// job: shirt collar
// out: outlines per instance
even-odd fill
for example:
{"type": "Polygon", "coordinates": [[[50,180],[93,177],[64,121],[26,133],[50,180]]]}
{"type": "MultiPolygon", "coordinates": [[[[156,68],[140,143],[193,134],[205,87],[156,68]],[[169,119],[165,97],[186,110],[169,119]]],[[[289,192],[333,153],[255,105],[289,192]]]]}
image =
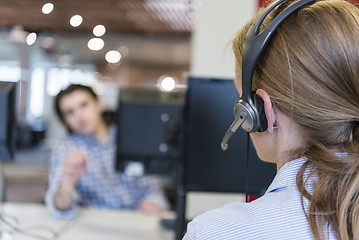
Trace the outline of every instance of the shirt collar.
{"type": "MultiPolygon", "coordinates": [[[[266,192],[266,194],[272,192],[277,192],[285,190],[287,187],[296,185],[296,180],[297,174],[300,168],[307,160],[307,158],[303,157],[291,161],[287,163],[279,170],[270,186],[269,187],[266,192]]],[[[310,190],[313,183],[314,185],[317,179],[317,176],[311,176],[306,183],[306,187],[310,190]]],[[[305,180],[308,176],[310,172],[310,167],[305,170],[304,177],[305,180]]],[[[351,154],[343,152],[341,153],[336,153],[337,156],[347,156],[351,154]]]]}
{"type": "Polygon", "coordinates": [[[266,194],[270,192],[277,192],[286,189],[287,187],[296,185],[296,179],[297,173],[302,165],[304,164],[307,159],[303,157],[304,158],[299,158],[286,163],[282,167],[277,173],[273,181],[266,191],[266,194]]]}

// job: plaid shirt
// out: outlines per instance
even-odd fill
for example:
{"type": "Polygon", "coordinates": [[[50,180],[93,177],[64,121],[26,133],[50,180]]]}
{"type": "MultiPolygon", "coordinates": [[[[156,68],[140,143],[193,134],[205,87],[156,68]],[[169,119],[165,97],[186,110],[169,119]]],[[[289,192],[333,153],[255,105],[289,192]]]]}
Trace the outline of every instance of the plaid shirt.
{"type": "Polygon", "coordinates": [[[108,141],[104,144],[99,143],[97,140],[90,136],[75,134],[69,136],[59,141],[53,148],[49,173],[49,186],[45,198],[46,205],[55,216],[61,218],[69,218],[75,216],[78,209],[79,204],[90,207],[117,209],[136,209],[142,202],[147,201],[155,202],[164,208],[168,208],[168,203],[162,192],[160,182],[158,178],[146,176],[142,177],[129,177],[124,174],[115,172],[115,138],[116,130],[112,127],[109,131],[108,141]],[[80,179],[76,186],[76,195],[74,203],[68,210],[64,211],[57,209],[54,203],[54,196],[61,184],[63,179],[63,164],[67,157],[77,149],[84,153],[86,161],[86,171],[80,179]]]}

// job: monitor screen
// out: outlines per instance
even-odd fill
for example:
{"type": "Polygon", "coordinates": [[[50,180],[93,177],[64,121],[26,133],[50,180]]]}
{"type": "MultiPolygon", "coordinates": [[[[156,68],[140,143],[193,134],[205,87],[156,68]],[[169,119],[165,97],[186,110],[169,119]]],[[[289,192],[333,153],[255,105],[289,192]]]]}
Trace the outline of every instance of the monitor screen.
{"type": "Polygon", "coordinates": [[[15,115],[15,103],[16,87],[16,83],[10,82],[0,82],[0,161],[9,161],[13,159],[14,150],[15,146],[15,130],[16,126],[15,115]]]}
{"type": "Polygon", "coordinates": [[[249,165],[246,169],[248,134],[242,130],[238,130],[231,139],[229,143],[229,147],[227,151],[221,151],[221,142],[225,133],[234,119],[233,108],[235,101],[239,97],[232,80],[193,78],[188,78],[188,88],[186,100],[185,114],[184,159],[184,187],[186,191],[242,192],[246,192],[246,179],[248,183],[247,187],[248,193],[257,194],[263,194],[275,176],[276,169],[274,164],[262,162],[257,156],[254,148],[251,142],[249,142],[249,165]]]}
{"type": "Polygon", "coordinates": [[[121,101],[119,105],[116,122],[118,127],[117,144],[117,160],[116,167],[118,171],[124,171],[129,162],[140,162],[144,163],[146,173],[160,174],[168,170],[166,166],[169,162],[164,160],[173,158],[178,147],[177,139],[179,123],[181,116],[183,106],[179,104],[169,104],[157,102],[121,101]]]}

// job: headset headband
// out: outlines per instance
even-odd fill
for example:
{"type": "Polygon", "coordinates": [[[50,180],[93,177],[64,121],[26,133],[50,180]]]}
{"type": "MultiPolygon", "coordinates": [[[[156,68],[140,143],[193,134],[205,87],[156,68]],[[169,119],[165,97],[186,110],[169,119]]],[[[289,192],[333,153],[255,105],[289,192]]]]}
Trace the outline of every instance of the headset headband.
{"type": "Polygon", "coordinates": [[[276,7],[284,2],[286,0],[282,0],[275,2],[270,6],[266,10],[252,25],[249,30],[246,36],[244,43],[242,57],[242,94],[241,98],[249,104],[253,104],[252,93],[252,81],[255,68],[260,57],[266,48],[275,31],[282,22],[290,15],[294,12],[302,7],[311,3],[315,2],[315,0],[301,0],[293,4],[287,8],[274,18],[274,20],[261,32],[259,32],[262,24],[264,20],[271,11],[276,7]]]}
{"type": "Polygon", "coordinates": [[[252,93],[252,81],[255,68],[260,57],[266,48],[275,31],[282,22],[290,15],[297,10],[308,4],[315,2],[315,0],[300,0],[294,3],[285,9],[272,20],[264,30],[260,33],[260,28],[264,20],[272,10],[284,2],[286,0],[279,0],[268,7],[261,16],[259,16],[249,29],[243,44],[242,61],[242,97],[236,101],[234,111],[235,119],[227,131],[221,143],[222,150],[226,150],[228,147],[228,142],[233,134],[241,127],[248,132],[266,131],[267,127],[267,120],[264,112],[263,101],[259,97],[252,93]]]}

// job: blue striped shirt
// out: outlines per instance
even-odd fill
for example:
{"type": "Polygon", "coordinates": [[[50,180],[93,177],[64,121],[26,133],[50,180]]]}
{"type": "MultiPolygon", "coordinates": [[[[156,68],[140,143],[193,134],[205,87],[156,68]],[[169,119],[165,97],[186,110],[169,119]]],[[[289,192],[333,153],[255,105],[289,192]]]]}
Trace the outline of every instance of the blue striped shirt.
{"type": "Polygon", "coordinates": [[[69,218],[75,216],[78,209],[79,204],[90,207],[116,209],[136,209],[143,201],[150,201],[156,203],[165,209],[168,208],[168,203],[162,192],[159,179],[154,177],[147,176],[143,177],[130,177],[115,171],[115,142],[116,130],[112,127],[109,131],[109,136],[107,141],[104,145],[90,136],[77,134],[73,134],[59,141],[53,148],[49,173],[49,186],[45,198],[46,205],[54,215],[60,218],[69,218]],[[67,157],[77,149],[84,153],[86,161],[86,171],[81,177],[76,186],[75,200],[71,208],[65,211],[58,210],[54,203],[54,196],[61,184],[63,179],[63,164],[67,157]]]}
{"type": "MultiPolygon", "coordinates": [[[[287,163],[279,171],[264,195],[251,203],[231,203],[219,209],[209,211],[197,217],[191,222],[188,225],[187,233],[183,239],[188,240],[201,239],[210,240],[253,239],[277,240],[290,239],[296,240],[313,239],[310,227],[302,207],[300,194],[296,184],[296,176],[299,169],[306,160],[305,158],[300,158],[287,163]]],[[[325,234],[326,239],[336,239],[335,234],[329,226],[325,234]]],[[[311,191],[315,182],[315,178],[311,177],[306,185],[306,190],[311,191]]],[[[304,205],[306,209],[309,205],[309,203],[305,198],[304,205]]]]}

